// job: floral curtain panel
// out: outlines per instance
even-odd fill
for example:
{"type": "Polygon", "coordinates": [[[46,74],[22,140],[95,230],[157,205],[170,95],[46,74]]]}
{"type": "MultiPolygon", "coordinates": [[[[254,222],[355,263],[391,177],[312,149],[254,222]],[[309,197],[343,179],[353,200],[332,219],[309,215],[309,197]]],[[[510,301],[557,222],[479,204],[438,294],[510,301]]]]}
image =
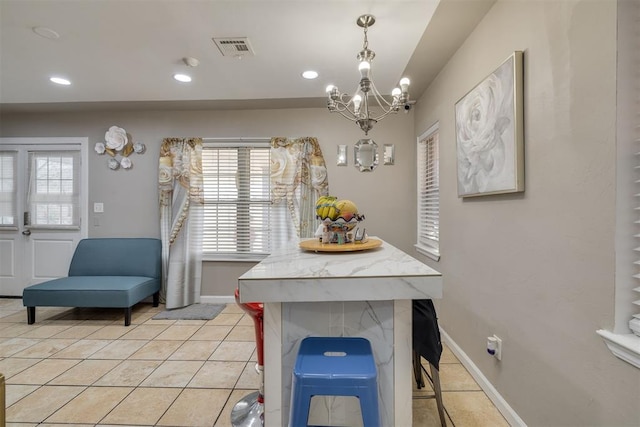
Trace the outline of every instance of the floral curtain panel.
{"type": "Polygon", "coordinates": [[[327,170],[320,146],[316,137],[305,137],[293,139],[281,137],[273,137],[271,141],[271,181],[274,223],[283,227],[278,233],[274,233],[274,249],[301,238],[313,237],[318,224],[315,218],[315,203],[320,196],[328,194],[328,187],[327,170]]]}
{"type": "Polygon", "coordinates": [[[159,163],[159,196],[162,251],[162,281],[161,299],[168,309],[180,308],[200,301],[202,258],[202,241],[204,210],[202,167],[202,138],[165,138],[161,147],[159,163]]]}

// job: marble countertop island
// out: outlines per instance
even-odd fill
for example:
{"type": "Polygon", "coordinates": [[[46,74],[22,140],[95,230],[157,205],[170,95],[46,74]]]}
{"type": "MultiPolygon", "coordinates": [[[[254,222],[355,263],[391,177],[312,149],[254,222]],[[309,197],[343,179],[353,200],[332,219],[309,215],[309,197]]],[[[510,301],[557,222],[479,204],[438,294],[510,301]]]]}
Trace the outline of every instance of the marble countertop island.
{"type": "Polygon", "coordinates": [[[239,278],[240,300],[244,302],[256,301],[269,302],[338,301],[419,299],[442,299],[442,282],[440,273],[384,241],[381,247],[365,251],[316,253],[302,250],[296,246],[283,249],[272,254],[239,278]]]}
{"type": "MultiPolygon", "coordinates": [[[[326,252],[319,253],[304,251],[296,246],[276,251],[239,278],[240,302],[260,301],[264,303],[265,381],[265,426],[270,427],[282,427],[288,424],[291,389],[291,376],[300,341],[307,336],[358,336],[366,338],[371,342],[378,371],[378,386],[381,422],[383,426],[412,426],[411,347],[411,299],[442,299],[442,279],[441,274],[383,240],[381,247],[363,251],[334,253],[326,252]]],[[[353,401],[345,401],[338,398],[325,398],[313,403],[309,422],[313,425],[358,425],[359,410],[353,401]]]]}

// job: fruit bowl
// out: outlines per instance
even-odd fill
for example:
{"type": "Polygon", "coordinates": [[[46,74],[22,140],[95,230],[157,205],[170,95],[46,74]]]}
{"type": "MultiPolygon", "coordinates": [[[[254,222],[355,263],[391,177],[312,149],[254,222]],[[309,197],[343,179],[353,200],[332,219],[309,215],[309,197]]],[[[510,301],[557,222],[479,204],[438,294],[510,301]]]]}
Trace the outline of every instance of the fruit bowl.
{"type": "Polygon", "coordinates": [[[358,214],[358,209],[355,203],[347,199],[338,200],[336,196],[321,196],[316,203],[316,216],[322,223],[316,232],[316,236],[324,243],[336,243],[341,244],[348,243],[354,239],[352,231],[360,221],[364,220],[364,215],[358,214]]]}
{"type": "Polygon", "coordinates": [[[344,217],[339,217],[334,220],[327,218],[322,221],[327,226],[329,231],[334,232],[348,232],[354,229],[358,222],[365,218],[361,215],[354,215],[351,219],[347,221],[344,217]]]}

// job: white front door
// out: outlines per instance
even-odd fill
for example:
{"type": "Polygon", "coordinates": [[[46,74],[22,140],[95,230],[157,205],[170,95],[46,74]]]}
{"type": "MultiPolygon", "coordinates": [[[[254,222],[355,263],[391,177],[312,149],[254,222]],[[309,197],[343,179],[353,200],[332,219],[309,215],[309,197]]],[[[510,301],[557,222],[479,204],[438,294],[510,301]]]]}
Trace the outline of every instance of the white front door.
{"type": "Polygon", "coordinates": [[[26,286],[67,275],[70,261],[78,241],[87,236],[87,189],[88,183],[87,150],[88,138],[0,138],[0,296],[20,296],[26,286]]]}

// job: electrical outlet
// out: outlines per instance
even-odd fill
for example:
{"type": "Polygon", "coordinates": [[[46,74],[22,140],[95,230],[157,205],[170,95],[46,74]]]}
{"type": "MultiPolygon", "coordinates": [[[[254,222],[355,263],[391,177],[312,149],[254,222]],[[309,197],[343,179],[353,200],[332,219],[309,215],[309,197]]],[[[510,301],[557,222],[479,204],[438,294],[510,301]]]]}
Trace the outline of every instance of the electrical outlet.
{"type": "Polygon", "coordinates": [[[491,336],[492,337],[487,337],[487,352],[491,355],[495,357],[499,360],[501,360],[502,346],[502,339],[495,335],[491,336]]]}
{"type": "Polygon", "coordinates": [[[95,203],[94,204],[94,208],[93,206],[94,213],[103,213],[104,211],[104,207],[103,203],[97,202],[95,203]]]}
{"type": "Polygon", "coordinates": [[[494,356],[499,360],[501,360],[502,348],[502,339],[495,335],[493,335],[493,337],[496,341],[495,346],[495,354],[494,356]]]}

